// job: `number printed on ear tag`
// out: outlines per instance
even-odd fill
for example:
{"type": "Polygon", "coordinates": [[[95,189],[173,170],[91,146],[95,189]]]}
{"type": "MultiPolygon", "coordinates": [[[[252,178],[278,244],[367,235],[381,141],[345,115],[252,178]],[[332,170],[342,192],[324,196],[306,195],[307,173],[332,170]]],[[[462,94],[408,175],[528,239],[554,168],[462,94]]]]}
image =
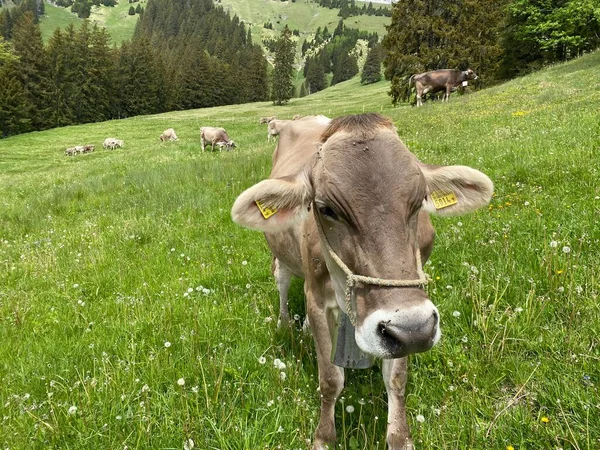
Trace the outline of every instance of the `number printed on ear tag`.
{"type": "Polygon", "coordinates": [[[277,209],[275,208],[270,208],[264,205],[257,200],[255,200],[255,202],[264,219],[267,219],[274,215],[277,211],[277,209]]]}
{"type": "Polygon", "coordinates": [[[445,193],[437,191],[431,193],[431,197],[433,202],[436,209],[442,209],[453,205],[459,203],[456,196],[453,192],[445,193]]]}

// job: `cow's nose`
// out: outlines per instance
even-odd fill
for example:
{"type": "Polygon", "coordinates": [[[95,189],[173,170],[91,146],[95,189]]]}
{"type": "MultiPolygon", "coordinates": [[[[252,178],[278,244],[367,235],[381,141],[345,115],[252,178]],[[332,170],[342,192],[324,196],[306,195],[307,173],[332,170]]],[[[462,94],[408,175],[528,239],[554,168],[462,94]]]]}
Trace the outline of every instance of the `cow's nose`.
{"type": "Polygon", "coordinates": [[[438,316],[437,311],[433,311],[430,317],[424,322],[418,325],[407,326],[389,321],[381,321],[378,326],[378,331],[384,344],[396,358],[405,356],[414,353],[424,352],[432,348],[435,343],[438,336],[438,316]]]}

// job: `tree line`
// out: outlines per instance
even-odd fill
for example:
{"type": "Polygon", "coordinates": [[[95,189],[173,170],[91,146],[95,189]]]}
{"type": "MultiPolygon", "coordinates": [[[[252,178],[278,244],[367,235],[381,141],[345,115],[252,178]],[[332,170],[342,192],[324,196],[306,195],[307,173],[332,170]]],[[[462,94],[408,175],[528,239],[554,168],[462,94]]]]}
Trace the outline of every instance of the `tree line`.
{"type": "Polygon", "coordinates": [[[367,15],[372,16],[383,16],[390,17],[392,13],[390,8],[382,6],[375,8],[371,2],[367,4],[363,3],[362,7],[357,6],[355,0],[318,0],[317,3],[321,6],[330,9],[339,9],[338,15],[343,18],[347,18],[351,16],[367,15]]]}
{"type": "MultiPolygon", "coordinates": [[[[368,49],[372,50],[379,41],[378,34],[363,31],[345,26],[341,18],[335,30],[331,34],[326,27],[322,29],[318,28],[313,39],[309,41],[305,41],[302,46],[302,54],[306,55],[303,75],[304,73],[305,81],[301,89],[301,96],[311,94],[322,90],[330,85],[334,85],[352,78],[359,72],[358,59],[362,54],[356,52],[358,40],[362,40],[367,42],[368,49]],[[327,74],[331,74],[331,80],[329,84],[327,74]]],[[[370,77],[367,82],[373,82],[370,77]]],[[[379,52],[378,48],[375,53],[379,52]]]]}
{"type": "Polygon", "coordinates": [[[118,48],[110,46],[110,37],[105,29],[84,21],[78,30],[72,24],[63,30],[57,28],[45,46],[34,12],[26,11],[11,23],[11,32],[8,40],[0,39],[0,133],[2,137],[25,132],[69,125],[129,117],[136,115],[266,100],[268,96],[267,62],[260,46],[252,43],[250,32],[246,30],[244,24],[207,0],[148,0],[146,8],[141,14],[132,39],[118,48]]]}
{"type": "Polygon", "coordinates": [[[488,85],[533,71],[552,63],[567,60],[600,47],[600,0],[398,0],[393,7],[391,23],[383,41],[385,74],[386,78],[391,81],[391,96],[394,104],[407,97],[407,80],[412,74],[444,68],[466,69],[471,67],[480,77],[481,83],[488,85]]]}

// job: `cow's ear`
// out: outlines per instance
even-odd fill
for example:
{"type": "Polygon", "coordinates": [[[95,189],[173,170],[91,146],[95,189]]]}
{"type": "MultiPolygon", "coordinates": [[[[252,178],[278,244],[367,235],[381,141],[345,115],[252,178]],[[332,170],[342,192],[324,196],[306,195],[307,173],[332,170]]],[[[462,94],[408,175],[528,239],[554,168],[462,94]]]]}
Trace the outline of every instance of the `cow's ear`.
{"type": "Polygon", "coordinates": [[[244,191],[235,201],[231,213],[233,221],[247,228],[268,232],[280,231],[289,228],[307,215],[312,198],[312,191],[309,179],[305,172],[296,176],[264,180],[244,191]]]}
{"type": "Polygon", "coordinates": [[[423,207],[428,213],[444,216],[453,216],[471,212],[488,204],[493,194],[493,183],[484,173],[466,166],[437,166],[421,164],[420,168],[424,175],[428,186],[428,194],[423,203],[423,207]]]}

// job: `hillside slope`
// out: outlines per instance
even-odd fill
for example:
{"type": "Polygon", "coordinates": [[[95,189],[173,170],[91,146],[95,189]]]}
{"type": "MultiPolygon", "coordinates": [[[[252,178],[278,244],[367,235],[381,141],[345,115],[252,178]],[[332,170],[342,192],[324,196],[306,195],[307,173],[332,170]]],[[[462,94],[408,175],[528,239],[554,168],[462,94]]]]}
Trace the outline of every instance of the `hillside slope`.
{"type": "MultiPolygon", "coordinates": [[[[255,42],[260,43],[265,39],[278,37],[285,24],[291,29],[296,29],[300,31],[299,43],[313,35],[317,28],[327,27],[333,32],[339,21],[338,10],[323,8],[308,0],[287,1],[263,0],[222,0],[218,3],[227,11],[249,24],[255,42]],[[262,26],[268,22],[272,23],[273,29],[267,29],[262,26]]],[[[114,7],[94,6],[89,20],[100,25],[106,27],[112,38],[114,44],[119,45],[124,41],[130,39],[133,34],[138,15],[129,16],[128,11],[130,6],[128,2],[122,0],[114,7]]],[[[39,23],[45,40],[49,38],[57,27],[64,28],[70,23],[76,24],[82,21],[67,8],[56,7],[50,3],[45,3],[46,13],[39,23]]],[[[346,26],[370,32],[376,32],[382,37],[385,33],[385,25],[389,24],[390,18],[386,17],[366,16],[348,17],[345,21],[346,26]]],[[[146,0],[141,0],[138,4],[145,8],[146,0]]]]}
{"type": "MultiPolygon", "coordinates": [[[[229,209],[241,191],[268,176],[274,144],[266,141],[266,127],[258,125],[259,116],[305,114],[340,115],[374,110],[392,118],[402,139],[420,160],[433,164],[464,164],[482,170],[496,183],[490,207],[461,218],[434,218],[438,239],[425,270],[432,278],[427,291],[440,310],[443,338],[433,350],[411,357],[406,409],[415,441],[421,449],[594,449],[600,441],[600,407],[598,403],[600,326],[600,229],[595,225],[600,211],[600,133],[597,110],[600,99],[600,52],[489,89],[420,108],[390,106],[386,81],[362,88],[357,78],[278,108],[267,102],[179,112],[49,130],[0,140],[0,342],[0,396],[3,400],[0,443],[5,448],[180,448],[192,438],[197,449],[306,448],[318,419],[316,364],[310,339],[296,326],[277,331],[278,296],[270,271],[271,257],[262,235],[232,224],[229,209]],[[198,130],[203,125],[224,126],[239,147],[231,152],[200,152],[198,130]],[[96,144],[96,152],[67,158],[64,148],[79,144],[96,144]],[[110,135],[126,140],[123,150],[102,150],[101,142],[110,135]],[[158,135],[173,126],[181,140],[162,144],[158,135]],[[285,377],[272,365],[276,357],[286,364],[285,377]]],[[[386,401],[380,370],[347,371],[347,385],[337,411],[339,444],[342,448],[385,449],[386,401]]],[[[297,280],[291,290],[291,315],[304,316],[302,283],[297,280]]]]}

